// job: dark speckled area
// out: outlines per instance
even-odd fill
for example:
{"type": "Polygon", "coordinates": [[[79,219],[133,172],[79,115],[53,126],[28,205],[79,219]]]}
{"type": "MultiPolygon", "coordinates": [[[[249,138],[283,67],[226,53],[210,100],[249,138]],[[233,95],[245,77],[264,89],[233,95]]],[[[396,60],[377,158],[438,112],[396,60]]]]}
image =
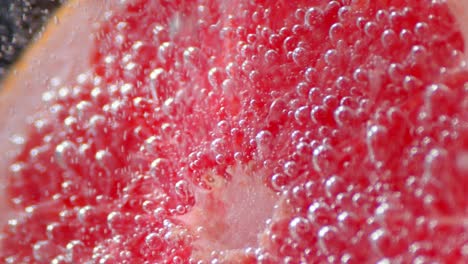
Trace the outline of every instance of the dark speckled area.
{"type": "Polygon", "coordinates": [[[41,29],[46,21],[57,7],[67,0],[0,0],[0,79],[2,79],[6,74],[9,68],[19,57],[24,49],[41,29]]]}

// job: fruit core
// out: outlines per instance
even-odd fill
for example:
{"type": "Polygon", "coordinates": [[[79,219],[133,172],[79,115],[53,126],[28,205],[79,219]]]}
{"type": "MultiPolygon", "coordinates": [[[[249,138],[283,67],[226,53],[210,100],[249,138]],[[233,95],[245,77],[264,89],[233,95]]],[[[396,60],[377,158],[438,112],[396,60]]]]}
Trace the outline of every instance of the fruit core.
{"type": "Polygon", "coordinates": [[[176,218],[190,228],[195,239],[194,246],[194,255],[198,258],[205,258],[213,252],[224,252],[241,251],[247,248],[254,248],[258,246],[261,235],[266,226],[267,220],[272,216],[273,206],[278,199],[277,194],[265,185],[262,175],[251,166],[246,167],[239,165],[227,170],[233,176],[228,180],[217,175],[208,173],[205,179],[210,187],[210,190],[199,190],[195,194],[195,205],[188,213],[176,218]]]}

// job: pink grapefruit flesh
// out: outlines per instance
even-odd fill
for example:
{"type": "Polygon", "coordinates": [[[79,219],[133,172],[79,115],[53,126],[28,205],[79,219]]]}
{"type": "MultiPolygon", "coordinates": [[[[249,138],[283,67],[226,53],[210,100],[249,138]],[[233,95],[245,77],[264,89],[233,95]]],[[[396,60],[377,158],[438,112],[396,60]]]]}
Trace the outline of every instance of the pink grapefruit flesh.
{"type": "MultiPolygon", "coordinates": [[[[9,126],[2,127],[2,140],[9,138],[20,145],[0,167],[4,176],[8,220],[1,231],[0,259],[7,263],[359,263],[367,262],[464,263],[468,261],[467,202],[465,195],[468,182],[468,72],[465,50],[464,3],[455,1],[204,1],[159,1],[133,0],[112,7],[112,13],[79,14],[90,5],[85,3],[72,14],[88,19],[70,50],[83,56],[75,62],[67,58],[59,68],[54,60],[44,69],[34,70],[39,79],[13,79],[3,98],[27,86],[24,81],[39,80],[65,68],[68,77],[52,79],[53,88],[34,81],[30,106],[13,119],[3,114],[20,134],[12,134],[9,126]],[[76,44],[91,35],[94,41],[82,45],[76,44]],[[17,117],[28,118],[26,126],[17,117]],[[97,19],[100,26],[89,26],[97,19]]],[[[65,18],[56,31],[72,30],[65,18]]],[[[11,107],[19,109],[19,96],[12,95],[11,107]]],[[[63,46],[52,40],[49,50],[63,46]]]]}

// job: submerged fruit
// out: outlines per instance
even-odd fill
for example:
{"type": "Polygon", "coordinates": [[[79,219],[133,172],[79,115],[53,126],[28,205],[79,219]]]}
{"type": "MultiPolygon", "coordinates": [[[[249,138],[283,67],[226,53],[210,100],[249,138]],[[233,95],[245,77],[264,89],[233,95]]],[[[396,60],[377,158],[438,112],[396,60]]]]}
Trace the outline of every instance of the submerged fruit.
{"type": "Polygon", "coordinates": [[[262,1],[156,1],[134,0],[110,16],[95,35],[95,51],[90,55],[93,68],[79,76],[76,82],[60,84],[42,97],[47,107],[33,119],[21,152],[9,167],[8,194],[16,214],[3,229],[1,257],[8,263],[59,263],[200,263],[207,261],[226,263],[397,262],[437,262],[462,263],[468,259],[467,204],[464,187],[468,182],[468,98],[465,44],[461,29],[446,3],[439,1],[306,1],[269,3],[262,1]]]}

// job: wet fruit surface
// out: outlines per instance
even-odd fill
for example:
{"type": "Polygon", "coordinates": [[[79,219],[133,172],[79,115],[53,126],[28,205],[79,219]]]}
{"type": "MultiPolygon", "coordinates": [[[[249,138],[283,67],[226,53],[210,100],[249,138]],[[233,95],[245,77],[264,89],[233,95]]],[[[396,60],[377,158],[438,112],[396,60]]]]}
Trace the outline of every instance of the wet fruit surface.
{"type": "Polygon", "coordinates": [[[296,1],[196,1],[151,1],[137,0],[110,16],[96,35],[91,71],[79,75],[75,83],[59,83],[41,98],[47,109],[32,118],[28,137],[17,139],[23,150],[10,166],[8,184],[9,199],[17,214],[2,230],[0,256],[8,263],[180,263],[211,261],[225,263],[300,263],[331,262],[356,263],[369,262],[462,263],[468,260],[467,204],[465,193],[468,177],[468,78],[463,36],[446,4],[438,1],[296,1]]]}

